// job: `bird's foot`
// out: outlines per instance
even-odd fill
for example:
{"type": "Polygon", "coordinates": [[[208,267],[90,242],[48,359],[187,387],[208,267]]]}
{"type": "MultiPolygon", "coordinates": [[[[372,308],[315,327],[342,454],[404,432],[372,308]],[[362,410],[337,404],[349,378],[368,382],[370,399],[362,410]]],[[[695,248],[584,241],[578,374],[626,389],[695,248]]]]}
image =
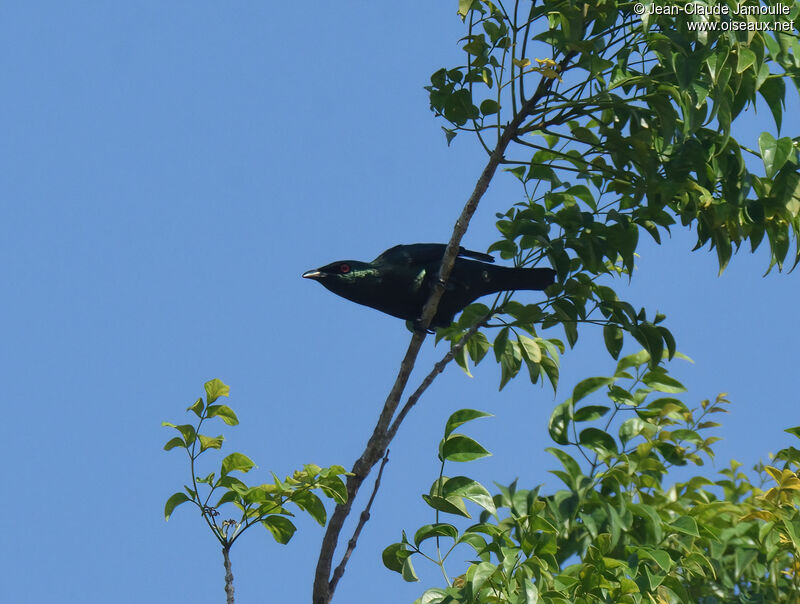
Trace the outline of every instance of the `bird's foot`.
{"type": "MultiPolygon", "coordinates": [[[[423,328],[421,319],[416,319],[412,321],[407,321],[407,324],[410,330],[414,332],[423,330],[423,328]]],[[[424,331],[428,334],[434,334],[436,333],[435,329],[434,329],[429,326],[424,331]]]]}

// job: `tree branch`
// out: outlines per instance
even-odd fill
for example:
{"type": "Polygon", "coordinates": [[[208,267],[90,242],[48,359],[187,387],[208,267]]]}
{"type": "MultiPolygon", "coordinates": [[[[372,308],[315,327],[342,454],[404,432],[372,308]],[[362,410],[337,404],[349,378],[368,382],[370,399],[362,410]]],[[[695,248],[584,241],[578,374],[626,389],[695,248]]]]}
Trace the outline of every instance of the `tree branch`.
{"type": "Polygon", "coordinates": [[[222,551],[224,560],[225,576],[225,584],[226,600],[227,604],[234,604],[234,590],[232,569],[229,554],[229,550],[230,544],[223,546],[222,551]]]}
{"type": "Polygon", "coordinates": [[[438,375],[442,373],[447,366],[467,343],[470,338],[489,320],[491,313],[471,327],[457,343],[445,354],[441,360],[437,362],[415,391],[409,397],[407,401],[400,411],[389,429],[387,436],[388,441],[392,441],[396,433],[405,417],[412,408],[438,375]]]}
{"type": "MultiPolygon", "coordinates": [[[[506,149],[517,134],[521,125],[533,112],[537,105],[548,92],[553,84],[553,79],[542,78],[533,96],[523,103],[522,107],[504,129],[457,221],[443,257],[438,280],[423,310],[418,327],[412,337],[393,386],[387,398],[374,430],[362,454],[354,464],[347,482],[347,501],[336,506],[328,524],[322,543],[315,575],[312,600],[313,604],[330,604],[336,584],[331,577],[332,561],[344,523],[352,509],[353,502],[370,471],[382,457],[391,440],[388,429],[406,386],[422,344],[426,336],[426,331],[437,309],[457,256],[461,241],[478,206],[504,156],[506,149]]],[[[567,53],[559,68],[564,69],[575,53],[567,53]]],[[[347,561],[345,558],[337,569],[337,583],[343,572],[347,561]]],[[[396,433],[397,427],[392,428],[391,437],[396,433]]]]}
{"type": "Polygon", "coordinates": [[[361,514],[357,527],[348,543],[348,546],[340,563],[334,571],[333,575],[330,582],[330,590],[333,592],[339,580],[344,573],[346,565],[351,555],[355,548],[362,529],[370,517],[370,510],[378,490],[380,486],[383,470],[389,459],[389,450],[387,449],[380,466],[371,496],[364,510],[361,514]]]}

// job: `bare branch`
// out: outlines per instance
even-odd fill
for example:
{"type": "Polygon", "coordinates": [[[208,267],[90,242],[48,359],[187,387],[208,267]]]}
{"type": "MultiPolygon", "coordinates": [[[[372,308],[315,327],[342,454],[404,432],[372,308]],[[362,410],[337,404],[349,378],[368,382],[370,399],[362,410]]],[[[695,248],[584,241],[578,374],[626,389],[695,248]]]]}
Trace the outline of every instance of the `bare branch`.
{"type": "Polygon", "coordinates": [[[348,546],[339,565],[335,569],[330,582],[331,592],[335,590],[336,585],[343,574],[347,563],[356,546],[357,541],[364,526],[370,517],[370,510],[378,490],[380,486],[383,470],[389,459],[389,450],[387,449],[380,466],[370,499],[360,516],[359,522],[351,538],[348,543],[348,546]]]}
{"type": "Polygon", "coordinates": [[[225,579],[225,584],[226,600],[227,604],[234,604],[234,592],[233,577],[230,558],[229,555],[229,550],[230,544],[222,547],[223,559],[224,557],[225,579]]]}

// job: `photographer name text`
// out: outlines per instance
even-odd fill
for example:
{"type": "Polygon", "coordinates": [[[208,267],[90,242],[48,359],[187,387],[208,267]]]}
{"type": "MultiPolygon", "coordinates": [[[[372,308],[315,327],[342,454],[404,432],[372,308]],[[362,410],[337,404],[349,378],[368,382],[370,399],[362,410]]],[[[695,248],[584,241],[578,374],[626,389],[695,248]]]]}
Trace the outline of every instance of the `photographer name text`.
{"type": "Polygon", "coordinates": [[[646,5],[638,4],[645,10],[636,12],[640,14],[663,15],[678,15],[682,14],[707,16],[716,15],[732,15],[736,16],[759,15],[788,15],[791,9],[789,5],[779,4],[768,6],[758,6],[738,5],[732,10],[727,4],[707,5],[696,3],[688,3],[684,5],[674,5],[670,4],[660,5],[656,4],[646,5]]]}

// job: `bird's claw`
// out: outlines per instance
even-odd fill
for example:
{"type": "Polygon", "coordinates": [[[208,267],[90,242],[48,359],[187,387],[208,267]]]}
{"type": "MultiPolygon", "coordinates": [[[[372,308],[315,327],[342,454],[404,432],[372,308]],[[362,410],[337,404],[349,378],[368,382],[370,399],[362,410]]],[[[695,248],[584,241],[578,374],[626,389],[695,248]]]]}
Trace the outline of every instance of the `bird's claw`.
{"type": "MultiPolygon", "coordinates": [[[[421,331],[423,328],[422,324],[422,320],[418,318],[413,321],[413,331],[421,331]]],[[[428,334],[436,334],[435,330],[430,327],[426,327],[424,331],[428,334]]]]}

